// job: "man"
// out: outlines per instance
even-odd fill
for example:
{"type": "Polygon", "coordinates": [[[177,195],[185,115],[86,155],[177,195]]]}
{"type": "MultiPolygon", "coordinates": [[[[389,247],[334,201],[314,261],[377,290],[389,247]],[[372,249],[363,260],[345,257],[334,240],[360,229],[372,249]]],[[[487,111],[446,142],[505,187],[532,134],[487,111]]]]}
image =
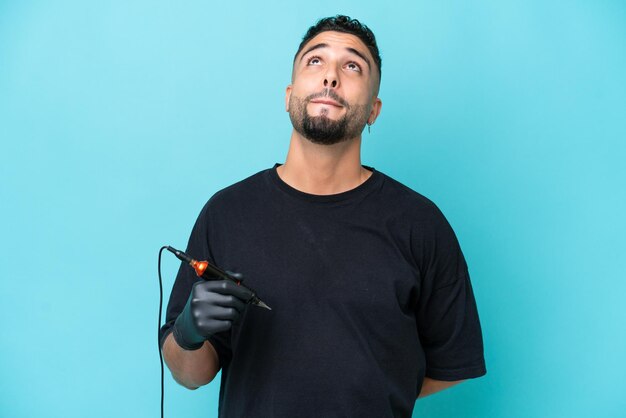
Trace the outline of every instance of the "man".
{"type": "Polygon", "coordinates": [[[410,417],[416,399],[485,373],[481,330],[467,267],[455,234],[439,209],[428,199],[360,161],[361,134],[366,124],[372,125],[380,113],[382,103],[378,96],[382,65],[374,36],[367,27],[345,16],[322,19],[307,32],[295,56],[291,83],[286,89],[286,106],[293,128],[287,160],[216,193],[204,207],[192,231],[187,250],[188,254],[244,276],[244,281],[272,310],[246,305],[252,293],[230,281],[200,281],[189,266],[181,266],[168,304],[167,321],[160,334],[164,358],[175,380],[191,390],[208,383],[222,370],[219,407],[219,417],[410,417]]]}

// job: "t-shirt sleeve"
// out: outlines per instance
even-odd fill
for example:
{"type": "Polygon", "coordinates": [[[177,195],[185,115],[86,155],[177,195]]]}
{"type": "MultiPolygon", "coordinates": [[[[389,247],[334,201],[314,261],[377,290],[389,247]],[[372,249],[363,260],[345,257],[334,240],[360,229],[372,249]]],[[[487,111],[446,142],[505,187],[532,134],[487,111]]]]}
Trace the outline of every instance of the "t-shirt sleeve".
{"type": "Polygon", "coordinates": [[[424,351],[426,362],[425,376],[438,380],[453,381],[478,377],[486,374],[481,327],[467,265],[455,234],[442,213],[437,208],[434,218],[425,234],[420,234],[419,252],[421,256],[421,285],[416,311],[418,334],[424,351]]]}
{"type": "MultiPolygon", "coordinates": [[[[203,279],[199,278],[192,267],[185,263],[181,263],[170,296],[166,312],[166,323],[160,328],[159,339],[161,349],[168,334],[172,333],[172,328],[176,319],[185,307],[194,283],[203,279]]],[[[196,260],[207,260],[211,265],[215,263],[209,244],[211,227],[210,206],[211,200],[204,207],[196,221],[191,233],[186,250],[185,252],[196,260]]],[[[221,368],[231,358],[230,331],[218,333],[208,338],[218,354],[221,368]]]]}

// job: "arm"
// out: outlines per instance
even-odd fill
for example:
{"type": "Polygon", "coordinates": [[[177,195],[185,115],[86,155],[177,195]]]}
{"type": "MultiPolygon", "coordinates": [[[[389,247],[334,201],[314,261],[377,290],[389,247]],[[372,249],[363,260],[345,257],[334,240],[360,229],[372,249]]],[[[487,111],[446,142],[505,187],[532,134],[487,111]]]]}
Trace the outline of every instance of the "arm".
{"type": "Polygon", "coordinates": [[[178,345],[171,332],[166,338],[163,344],[163,355],[165,362],[170,370],[175,381],[188,389],[194,390],[201,386],[205,385],[212,381],[219,370],[219,364],[218,355],[212,344],[206,340],[200,349],[194,350],[185,350],[178,345]]]}
{"type": "Polygon", "coordinates": [[[422,386],[418,399],[422,398],[437,392],[441,391],[464,381],[465,380],[453,381],[443,381],[432,379],[428,377],[425,377],[422,386]]]}
{"type": "Polygon", "coordinates": [[[207,280],[194,283],[186,305],[176,318],[171,331],[166,337],[162,348],[164,359],[174,378],[178,383],[189,389],[196,389],[212,381],[220,368],[219,356],[213,345],[207,340],[211,335],[229,330],[246,306],[245,302],[252,297],[252,291],[231,281],[223,280],[207,280]]]}

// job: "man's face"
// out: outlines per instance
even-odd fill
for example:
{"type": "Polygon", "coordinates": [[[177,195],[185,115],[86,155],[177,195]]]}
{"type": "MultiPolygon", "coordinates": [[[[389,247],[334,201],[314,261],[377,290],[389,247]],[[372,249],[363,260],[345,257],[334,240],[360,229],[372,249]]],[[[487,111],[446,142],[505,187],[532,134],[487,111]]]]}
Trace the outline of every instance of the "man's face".
{"type": "Polygon", "coordinates": [[[310,40],[295,59],[292,78],[292,84],[287,87],[286,98],[286,107],[295,130],[313,143],[330,145],[359,137],[366,123],[373,123],[380,111],[381,101],[377,97],[377,90],[379,75],[375,62],[368,49],[359,38],[353,35],[328,30],[319,34],[310,40]]]}

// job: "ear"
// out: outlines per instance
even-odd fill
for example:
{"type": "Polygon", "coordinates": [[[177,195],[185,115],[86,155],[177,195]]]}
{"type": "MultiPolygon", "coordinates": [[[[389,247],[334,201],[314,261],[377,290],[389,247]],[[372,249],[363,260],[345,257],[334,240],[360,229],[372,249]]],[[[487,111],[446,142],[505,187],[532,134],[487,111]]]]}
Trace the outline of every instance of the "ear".
{"type": "Polygon", "coordinates": [[[367,121],[369,124],[373,124],[379,115],[381,111],[382,107],[382,101],[377,97],[376,97],[372,106],[372,109],[369,116],[367,121]]]}
{"type": "Polygon", "coordinates": [[[286,89],[285,102],[285,109],[288,113],[289,109],[289,103],[292,90],[292,84],[288,85],[286,89]]]}

